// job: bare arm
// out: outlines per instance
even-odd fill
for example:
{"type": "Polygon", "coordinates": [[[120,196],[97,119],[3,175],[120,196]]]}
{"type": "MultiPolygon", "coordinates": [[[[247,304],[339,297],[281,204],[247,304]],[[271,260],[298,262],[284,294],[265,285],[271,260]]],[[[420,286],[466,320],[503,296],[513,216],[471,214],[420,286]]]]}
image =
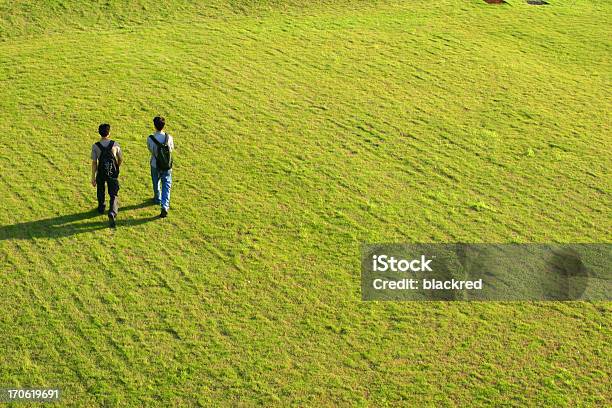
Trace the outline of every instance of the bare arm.
{"type": "Polygon", "coordinates": [[[96,182],[97,166],[97,160],[92,160],[92,173],[91,180],[92,186],[96,186],[96,182]]]}
{"type": "Polygon", "coordinates": [[[115,152],[115,159],[116,157],[118,167],[120,167],[123,161],[123,157],[121,149],[118,146],[115,152]]]}

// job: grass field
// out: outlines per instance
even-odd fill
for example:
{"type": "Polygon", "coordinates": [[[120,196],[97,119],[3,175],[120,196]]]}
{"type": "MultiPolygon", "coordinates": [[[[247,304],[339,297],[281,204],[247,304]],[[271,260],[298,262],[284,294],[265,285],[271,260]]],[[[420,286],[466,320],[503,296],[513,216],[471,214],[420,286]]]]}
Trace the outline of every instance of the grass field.
{"type": "Polygon", "coordinates": [[[550,6],[529,6],[518,0],[497,7],[478,0],[402,1],[213,1],[197,6],[187,1],[94,2],[0,0],[0,135],[0,191],[0,387],[60,386],[65,406],[397,406],[603,406],[611,404],[611,303],[386,303],[361,301],[359,246],[365,242],[611,242],[611,134],[610,1],[550,0],[550,6]],[[109,230],[105,217],[95,214],[95,190],[89,185],[91,144],[97,140],[97,125],[107,121],[124,152],[118,228],[109,230]],[[158,208],[151,206],[146,141],[156,114],[164,114],[177,147],[170,218],[157,220],[158,208]]]}

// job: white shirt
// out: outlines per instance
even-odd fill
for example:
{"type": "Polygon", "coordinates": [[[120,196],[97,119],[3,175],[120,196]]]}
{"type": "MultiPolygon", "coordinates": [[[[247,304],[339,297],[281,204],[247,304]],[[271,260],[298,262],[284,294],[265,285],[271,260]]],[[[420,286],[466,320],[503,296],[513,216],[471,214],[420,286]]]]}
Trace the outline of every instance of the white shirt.
{"type": "MultiPolygon", "coordinates": [[[[173,137],[164,132],[160,131],[156,131],[152,136],[159,142],[164,144],[167,135],[168,138],[168,144],[170,151],[174,151],[173,137]]],[[[147,139],[147,145],[149,150],[151,154],[151,158],[150,163],[151,167],[156,168],[156,163],[157,145],[152,141],[149,136],[147,139]]]]}

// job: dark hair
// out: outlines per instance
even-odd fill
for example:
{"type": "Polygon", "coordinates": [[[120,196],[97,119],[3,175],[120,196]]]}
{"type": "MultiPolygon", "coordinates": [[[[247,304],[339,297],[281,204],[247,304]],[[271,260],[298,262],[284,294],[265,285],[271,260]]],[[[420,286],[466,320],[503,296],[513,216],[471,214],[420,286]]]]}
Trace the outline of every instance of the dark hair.
{"type": "Polygon", "coordinates": [[[154,125],[157,130],[160,131],[164,128],[165,124],[165,118],[160,116],[156,116],[153,120],[154,125]]]}
{"type": "Polygon", "coordinates": [[[110,128],[111,128],[110,124],[108,124],[104,123],[104,124],[99,125],[98,131],[101,137],[107,137],[110,133],[110,128]]]}

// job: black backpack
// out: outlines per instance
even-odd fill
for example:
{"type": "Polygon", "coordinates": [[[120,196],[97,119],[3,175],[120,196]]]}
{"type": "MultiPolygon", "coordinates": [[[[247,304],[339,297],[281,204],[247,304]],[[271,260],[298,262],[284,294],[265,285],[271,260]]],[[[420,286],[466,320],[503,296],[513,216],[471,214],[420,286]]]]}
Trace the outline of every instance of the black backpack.
{"type": "Polygon", "coordinates": [[[155,155],[156,161],[156,166],[157,170],[164,171],[171,170],[173,163],[172,153],[168,144],[168,136],[166,133],[165,142],[161,143],[152,135],[149,136],[156,145],[157,147],[157,154],[155,155]]]}
{"type": "Polygon", "coordinates": [[[106,148],[99,142],[96,143],[101,152],[99,159],[98,173],[103,175],[107,179],[113,178],[117,178],[119,175],[119,167],[116,159],[112,152],[112,149],[114,145],[114,141],[111,140],[106,148]]]}

